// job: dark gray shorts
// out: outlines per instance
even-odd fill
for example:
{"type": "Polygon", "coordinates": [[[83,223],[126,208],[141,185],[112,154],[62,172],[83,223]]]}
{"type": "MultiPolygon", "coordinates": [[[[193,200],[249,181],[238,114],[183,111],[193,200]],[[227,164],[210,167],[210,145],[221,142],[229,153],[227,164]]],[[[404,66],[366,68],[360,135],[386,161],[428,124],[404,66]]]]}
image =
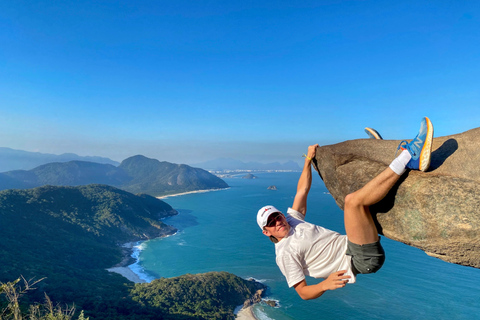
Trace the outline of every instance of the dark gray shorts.
{"type": "Polygon", "coordinates": [[[383,248],[380,243],[380,238],[378,242],[362,245],[355,244],[349,241],[348,240],[348,244],[346,254],[352,256],[352,269],[355,274],[362,274],[375,273],[381,268],[384,263],[385,259],[385,253],[383,248]]]}

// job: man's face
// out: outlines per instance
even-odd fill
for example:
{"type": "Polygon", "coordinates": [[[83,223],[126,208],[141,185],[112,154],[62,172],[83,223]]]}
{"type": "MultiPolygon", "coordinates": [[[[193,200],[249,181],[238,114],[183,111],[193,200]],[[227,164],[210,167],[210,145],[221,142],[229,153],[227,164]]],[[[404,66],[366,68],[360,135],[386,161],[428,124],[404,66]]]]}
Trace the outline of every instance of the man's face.
{"type": "Polygon", "coordinates": [[[279,212],[270,215],[267,221],[267,225],[264,228],[263,233],[268,236],[273,236],[279,240],[279,241],[288,235],[288,234],[290,227],[285,218],[283,214],[279,212]]]}

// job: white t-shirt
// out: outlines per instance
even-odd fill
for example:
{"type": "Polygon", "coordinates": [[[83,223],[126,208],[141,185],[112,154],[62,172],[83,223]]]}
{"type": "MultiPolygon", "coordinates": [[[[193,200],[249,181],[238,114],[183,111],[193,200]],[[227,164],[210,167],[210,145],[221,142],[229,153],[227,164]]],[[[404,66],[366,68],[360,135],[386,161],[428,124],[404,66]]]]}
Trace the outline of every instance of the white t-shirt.
{"type": "Polygon", "coordinates": [[[351,276],[349,283],[355,283],[355,276],[352,271],[351,264],[351,257],[346,255],[347,245],[347,236],[304,221],[305,216],[301,213],[289,207],[287,214],[287,221],[291,227],[288,235],[279,242],[275,244],[276,258],[276,262],[287,281],[289,288],[305,279],[305,276],[310,276],[316,278],[326,278],[331,274],[340,270],[347,270],[346,274],[351,276]]]}

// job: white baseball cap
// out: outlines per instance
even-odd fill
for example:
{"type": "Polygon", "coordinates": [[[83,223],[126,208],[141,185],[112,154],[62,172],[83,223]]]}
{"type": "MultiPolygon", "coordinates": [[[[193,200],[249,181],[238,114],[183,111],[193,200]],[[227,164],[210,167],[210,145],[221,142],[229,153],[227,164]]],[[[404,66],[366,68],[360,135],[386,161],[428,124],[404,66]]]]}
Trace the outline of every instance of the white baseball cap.
{"type": "Polygon", "coordinates": [[[270,215],[277,212],[281,212],[273,206],[269,205],[263,207],[258,211],[257,216],[257,222],[260,228],[263,230],[263,228],[267,225],[267,221],[270,215]]]}

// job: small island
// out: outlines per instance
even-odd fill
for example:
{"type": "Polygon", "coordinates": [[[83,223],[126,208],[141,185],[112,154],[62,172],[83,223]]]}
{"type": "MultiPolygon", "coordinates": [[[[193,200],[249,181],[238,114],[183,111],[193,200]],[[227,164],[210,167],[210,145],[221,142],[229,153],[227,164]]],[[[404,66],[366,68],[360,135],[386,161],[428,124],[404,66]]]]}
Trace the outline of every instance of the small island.
{"type": "Polygon", "coordinates": [[[266,189],[271,190],[277,190],[277,187],[274,185],[270,186],[266,189]]]}
{"type": "Polygon", "coordinates": [[[242,179],[257,179],[257,176],[254,175],[250,173],[248,173],[248,174],[242,177],[242,179]]]}

